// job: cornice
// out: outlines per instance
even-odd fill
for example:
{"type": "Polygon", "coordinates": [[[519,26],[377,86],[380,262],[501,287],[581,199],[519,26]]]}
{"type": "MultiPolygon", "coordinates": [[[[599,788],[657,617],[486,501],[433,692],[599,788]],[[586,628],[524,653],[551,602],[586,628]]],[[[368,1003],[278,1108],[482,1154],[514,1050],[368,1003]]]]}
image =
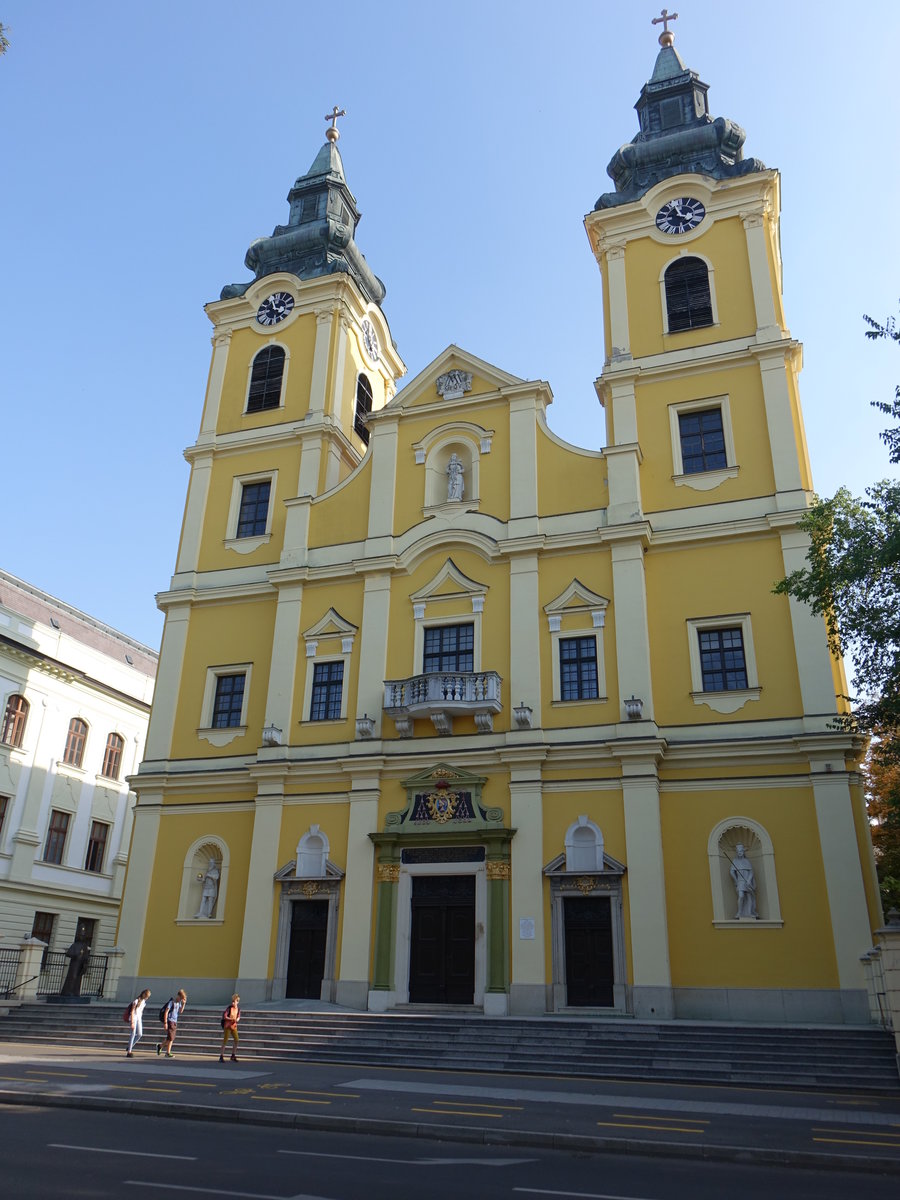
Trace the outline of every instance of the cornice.
{"type": "Polygon", "coordinates": [[[666,352],[656,355],[609,361],[595,384],[596,389],[607,388],[617,383],[628,382],[636,384],[643,378],[658,380],[678,377],[687,373],[704,373],[721,369],[722,365],[749,363],[779,356],[792,358],[802,351],[802,345],[787,334],[783,338],[758,344],[753,336],[666,352]]]}

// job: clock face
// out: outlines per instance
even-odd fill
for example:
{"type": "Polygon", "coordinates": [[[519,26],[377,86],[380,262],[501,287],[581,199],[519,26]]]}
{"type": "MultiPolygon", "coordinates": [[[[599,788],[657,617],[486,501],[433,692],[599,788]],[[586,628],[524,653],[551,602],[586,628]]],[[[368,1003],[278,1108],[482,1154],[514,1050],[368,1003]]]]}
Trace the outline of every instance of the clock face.
{"type": "Polygon", "coordinates": [[[656,216],[656,226],[663,232],[669,234],[680,234],[688,232],[696,228],[704,218],[706,214],[705,206],[698,200],[688,197],[670,200],[660,208],[656,216]]]}
{"type": "Polygon", "coordinates": [[[285,319],[290,313],[294,306],[294,298],[287,292],[276,292],[271,295],[260,305],[256,315],[259,323],[265,326],[271,326],[285,319]]]}
{"type": "Polygon", "coordinates": [[[379,350],[379,345],[376,331],[371,321],[365,319],[362,323],[361,329],[363,342],[366,352],[372,361],[378,361],[380,355],[379,350]]]}

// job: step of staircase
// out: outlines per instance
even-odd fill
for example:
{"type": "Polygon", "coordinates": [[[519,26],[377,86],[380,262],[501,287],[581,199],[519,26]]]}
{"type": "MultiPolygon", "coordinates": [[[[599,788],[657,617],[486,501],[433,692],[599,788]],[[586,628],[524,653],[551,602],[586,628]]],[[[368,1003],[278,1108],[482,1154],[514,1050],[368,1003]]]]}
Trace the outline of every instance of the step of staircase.
{"type": "MultiPolygon", "coordinates": [[[[545,1075],[827,1089],[856,1092],[900,1094],[900,1082],[891,1034],[876,1028],[705,1024],[692,1022],[652,1023],[634,1019],[486,1018],[477,1013],[431,1014],[410,1008],[400,1013],[304,1012],[270,1009],[244,1011],[240,1029],[240,1057],[410,1068],[435,1068],[545,1075]]],[[[122,1019],[122,1006],[99,1003],[72,1009],[40,1003],[16,1007],[0,1018],[0,1041],[103,1049],[124,1054],[128,1031],[122,1019]]],[[[220,1008],[189,1007],[179,1027],[176,1052],[217,1056],[221,1039],[220,1008]]],[[[146,1013],[140,1053],[150,1053],[163,1031],[154,1011],[146,1013]]]]}

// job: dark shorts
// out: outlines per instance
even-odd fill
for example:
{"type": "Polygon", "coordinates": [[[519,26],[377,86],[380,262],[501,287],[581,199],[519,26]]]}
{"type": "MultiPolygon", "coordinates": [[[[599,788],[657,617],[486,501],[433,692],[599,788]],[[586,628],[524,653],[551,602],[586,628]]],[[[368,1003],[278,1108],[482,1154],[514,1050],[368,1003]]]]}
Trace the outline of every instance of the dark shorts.
{"type": "Polygon", "coordinates": [[[168,1021],[166,1025],[166,1032],[168,1040],[174,1040],[177,1032],[177,1022],[168,1021]]]}

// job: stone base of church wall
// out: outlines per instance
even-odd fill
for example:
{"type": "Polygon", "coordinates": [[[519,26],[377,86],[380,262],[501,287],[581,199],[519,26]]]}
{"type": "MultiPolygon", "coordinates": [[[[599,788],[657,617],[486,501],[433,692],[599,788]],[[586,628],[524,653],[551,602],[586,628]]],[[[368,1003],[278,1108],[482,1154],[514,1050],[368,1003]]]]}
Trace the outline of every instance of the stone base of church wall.
{"type": "Polygon", "coordinates": [[[358,981],[354,980],[336,980],[334,986],[334,1003],[347,1008],[366,1011],[368,1006],[369,984],[367,980],[358,981]]]}
{"type": "Polygon", "coordinates": [[[229,1001],[233,993],[238,992],[241,996],[242,1007],[249,1007],[266,999],[267,980],[237,980],[233,978],[177,977],[122,976],[119,982],[115,997],[104,997],[126,1004],[144,989],[150,988],[152,995],[147,1007],[154,1012],[181,987],[188,996],[187,1011],[194,1005],[223,1005],[229,1001]]]}
{"type": "Polygon", "coordinates": [[[635,986],[630,989],[631,1012],[634,1017],[650,1021],[669,1020],[674,1018],[676,1014],[672,988],[657,986],[635,986]]]}
{"type": "Polygon", "coordinates": [[[509,999],[508,1014],[512,1016],[527,1016],[544,1015],[547,1011],[548,999],[546,985],[542,984],[529,985],[525,984],[511,984],[509,990],[509,999]]]}
{"type": "Polygon", "coordinates": [[[483,1011],[485,1016],[494,1017],[504,1017],[509,1015],[509,996],[505,993],[494,993],[486,992],[484,996],[483,1011]]]}
{"type": "Polygon", "coordinates": [[[709,1020],[739,1022],[767,1022],[793,1025],[802,1024],[852,1024],[869,1025],[871,1021],[866,994],[864,990],[790,989],[747,989],[679,988],[673,990],[675,1018],[685,1020],[709,1020]]]}

